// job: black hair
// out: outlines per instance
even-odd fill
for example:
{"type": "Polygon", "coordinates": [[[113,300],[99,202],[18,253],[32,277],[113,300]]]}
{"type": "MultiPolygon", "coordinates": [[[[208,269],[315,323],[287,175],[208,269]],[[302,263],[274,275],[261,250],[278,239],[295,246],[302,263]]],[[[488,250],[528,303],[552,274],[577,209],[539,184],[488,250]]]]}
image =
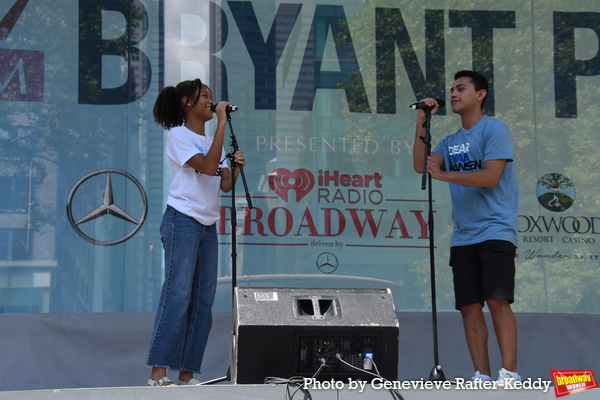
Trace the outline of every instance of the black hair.
{"type": "Polygon", "coordinates": [[[187,97],[187,104],[193,106],[199,98],[201,89],[204,85],[200,79],[182,81],[175,86],[168,86],[163,88],[158,95],[153,108],[153,114],[155,122],[160,125],[165,129],[170,129],[177,126],[183,125],[185,121],[185,110],[182,102],[182,98],[187,97]]]}
{"type": "MultiPolygon", "coordinates": [[[[462,77],[466,77],[470,78],[471,83],[473,84],[476,91],[482,90],[486,90],[486,92],[489,93],[489,86],[488,81],[485,76],[475,71],[466,70],[462,70],[457,72],[454,76],[454,81],[462,77]]],[[[487,94],[482,101],[482,108],[487,98],[487,94]]]]}

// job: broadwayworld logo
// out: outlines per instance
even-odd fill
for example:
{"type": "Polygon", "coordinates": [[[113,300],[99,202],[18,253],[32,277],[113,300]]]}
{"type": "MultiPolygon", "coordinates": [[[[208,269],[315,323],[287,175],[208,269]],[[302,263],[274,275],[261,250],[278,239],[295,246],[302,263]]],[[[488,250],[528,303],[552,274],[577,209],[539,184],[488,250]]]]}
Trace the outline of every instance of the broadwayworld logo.
{"type": "Polygon", "coordinates": [[[581,391],[594,388],[598,388],[598,383],[595,379],[593,370],[551,370],[551,376],[555,383],[555,394],[557,398],[581,391]]]}

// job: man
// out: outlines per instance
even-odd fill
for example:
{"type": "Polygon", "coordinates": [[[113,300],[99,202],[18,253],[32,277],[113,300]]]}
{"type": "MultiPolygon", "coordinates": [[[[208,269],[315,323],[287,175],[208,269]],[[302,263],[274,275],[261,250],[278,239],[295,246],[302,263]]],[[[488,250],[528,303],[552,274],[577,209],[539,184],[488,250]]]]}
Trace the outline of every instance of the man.
{"type": "MultiPolygon", "coordinates": [[[[450,95],[451,110],[461,116],[462,128],[455,133],[442,139],[427,158],[426,171],[433,178],[450,184],[454,227],[451,239],[450,262],[452,266],[456,307],[461,312],[467,343],[475,370],[473,380],[492,381],[488,352],[488,331],[482,308],[486,303],[490,312],[502,359],[502,367],[499,371],[498,383],[503,384],[506,379],[521,380],[516,368],[517,340],[517,324],[510,305],[514,300],[515,255],[517,242],[518,187],[513,158],[512,139],[509,128],[500,120],[484,115],[482,108],[488,93],[488,83],[485,77],[475,71],[459,71],[455,75],[450,95]]],[[[423,173],[425,145],[422,139],[425,135],[424,123],[427,116],[423,110],[418,111],[414,148],[414,169],[419,173],[423,173]]],[[[439,106],[433,98],[421,100],[434,114],[439,106]]]]}

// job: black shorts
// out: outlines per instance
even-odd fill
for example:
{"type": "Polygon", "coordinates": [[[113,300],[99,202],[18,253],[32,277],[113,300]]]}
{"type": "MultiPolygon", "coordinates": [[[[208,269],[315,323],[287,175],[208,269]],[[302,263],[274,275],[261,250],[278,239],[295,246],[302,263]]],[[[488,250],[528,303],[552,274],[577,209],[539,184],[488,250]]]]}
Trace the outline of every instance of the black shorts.
{"type": "Polygon", "coordinates": [[[464,306],[479,303],[483,305],[485,300],[491,299],[502,300],[507,300],[512,304],[514,300],[515,272],[515,261],[516,247],[511,242],[499,240],[490,240],[478,244],[452,247],[450,253],[450,265],[453,271],[453,275],[455,298],[455,306],[457,310],[464,306]]]}

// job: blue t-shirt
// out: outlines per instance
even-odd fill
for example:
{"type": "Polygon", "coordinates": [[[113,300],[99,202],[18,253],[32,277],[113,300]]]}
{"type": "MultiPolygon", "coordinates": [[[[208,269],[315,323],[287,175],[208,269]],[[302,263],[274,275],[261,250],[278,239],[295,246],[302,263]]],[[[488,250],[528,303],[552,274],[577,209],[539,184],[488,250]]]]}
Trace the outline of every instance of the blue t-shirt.
{"type": "Polygon", "coordinates": [[[441,140],[433,151],[444,159],[445,171],[466,172],[483,169],[485,162],[490,160],[507,159],[506,163],[497,186],[493,188],[470,187],[457,184],[450,184],[454,228],[450,242],[450,246],[461,246],[479,243],[489,240],[505,240],[517,245],[518,185],[513,159],[512,137],[508,126],[500,120],[484,115],[471,130],[467,131],[461,128],[458,132],[441,140]]]}

